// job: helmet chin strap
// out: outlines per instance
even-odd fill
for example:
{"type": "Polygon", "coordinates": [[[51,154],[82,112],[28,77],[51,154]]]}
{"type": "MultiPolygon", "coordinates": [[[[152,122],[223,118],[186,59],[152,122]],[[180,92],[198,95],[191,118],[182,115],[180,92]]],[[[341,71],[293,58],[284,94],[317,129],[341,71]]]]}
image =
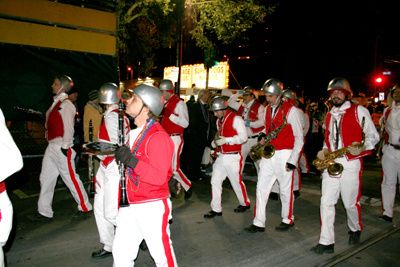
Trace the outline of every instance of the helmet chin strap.
{"type": "Polygon", "coordinates": [[[134,119],[141,114],[142,111],[144,107],[144,104],[142,104],[142,106],[138,114],[134,117],[132,118],[134,119]]]}
{"type": "Polygon", "coordinates": [[[56,94],[57,96],[59,92],[64,88],[63,85],[63,84],[61,84],[62,86],[61,87],[56,94]]]}

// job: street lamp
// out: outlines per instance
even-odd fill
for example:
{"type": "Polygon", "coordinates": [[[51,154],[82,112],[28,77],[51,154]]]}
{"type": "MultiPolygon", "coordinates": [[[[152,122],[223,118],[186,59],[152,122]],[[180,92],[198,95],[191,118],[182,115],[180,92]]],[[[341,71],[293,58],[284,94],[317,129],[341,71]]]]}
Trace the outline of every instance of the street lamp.
{"type": "MultiPolygon", "coordinates": [[[[133,69],[130,67],[128,67],[128,70],[131,74],[131,81],[133,78],[133,69]]],[[[128,78],[128,73],[127,75],[127,80],[128,78]]]]}

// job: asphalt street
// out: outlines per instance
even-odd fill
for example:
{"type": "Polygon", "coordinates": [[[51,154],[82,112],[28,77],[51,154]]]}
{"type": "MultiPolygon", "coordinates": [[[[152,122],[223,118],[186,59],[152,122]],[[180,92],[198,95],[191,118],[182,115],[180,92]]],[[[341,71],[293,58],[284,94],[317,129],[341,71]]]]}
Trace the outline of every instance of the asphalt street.
{"type": "MultiPolygon", "coordinates": [[[[205,220],[203,215],[210,210],[211,192],[209,179],[195,183],[193,187],[194,193],[190,200],[184,200],[183,195],[178,199],[173,198],[173,221],[171,225],[171,235],[175,252],[179,266],[195,267],[258,266],[400,266],[400,222],[400,198],[396,197],[394,223],[380,222],[377,217],[381,214],[380,190],[381,172],[379,162],[372,158],[366,158],[364,166],[362,192],[362,217],[364,228],[361,237],[361,244],[356,246],[348,246],[348,231],[345,212],[340,200],[336,207],[337,211],[335,225],[336,241],[334,254],[317,255],[309,250],[318,243],[320,224],[319,213],[320,189],[321,180],[318,173],[312,173],[302,178],[301,196],[295,200],[294,206],[295,226],[286,232],[278,232],[274,229],[281,221],[280,213],[281,209],[280,201],[270,200],[267,206],[266,232],[252,234],[243,230],[252,224],[257,179],[252,164],[246,164],[244,179],[251,202],[251,209],[243,213],[234,213],[234,209],[239,205],[227,179],[224,183],[224,189],[222,198],[223,216],[205,220]]],[[[57,186],[53,203],[54,217],[51,222],[30,222],[26,216],[36,213],[39,188],[38,174],[30,175],[22,172],[10,178],[7,185],[9,195],[14,207],[14,228],[5,249],[7,266],[17,267],[22,266],[67,266],[112,266],[112,257],[96,260],[91,258],[91,253],[101,248],[94,216],[84,220],[71,220],[72,216],[77,212],[76,204],[68,190],[57,186]]],[[[135,266],[155,266],[149,251],[140,251],[135,266]]],[[[87,170],[78,169],[83,181],[87,182],[87,170]]]]}

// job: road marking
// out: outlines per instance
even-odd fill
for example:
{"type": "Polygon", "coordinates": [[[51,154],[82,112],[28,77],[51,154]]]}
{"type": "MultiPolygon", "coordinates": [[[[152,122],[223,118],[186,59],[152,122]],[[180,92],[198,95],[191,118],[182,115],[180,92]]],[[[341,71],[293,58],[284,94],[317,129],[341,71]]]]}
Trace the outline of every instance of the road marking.
{"type": "MultiPolygon", "coordinates": [[[[13,193],[19,197],[20,199],[24,199],[31,198],[39,196],[39,193],[34,194],[30,195],[28,195],[22,191],[18,189],[14,190],[11,192],[13,193]]],[[[66,186],[65,187],[59,188],[54,191],[62,191],[68,189],[66,186]]],[[[84,182],[83,185],[87,184],[91,181],[86,181],[88,182],[84,182]]]]}

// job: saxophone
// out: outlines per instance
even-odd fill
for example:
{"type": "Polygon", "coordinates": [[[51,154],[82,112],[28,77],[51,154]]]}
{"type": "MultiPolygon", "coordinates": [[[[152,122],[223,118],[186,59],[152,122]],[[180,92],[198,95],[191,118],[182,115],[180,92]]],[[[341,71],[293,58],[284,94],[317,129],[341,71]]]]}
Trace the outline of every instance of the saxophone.
{"type": "MultiPolygon", "coordinates": [[[[334,161],[334,159],[342,157],[349,153],[349,147],[345,147],[335,151],[329,152],[325,154],[325,158],[324,160],[320,159],[317,157],[312,163],[317,169],[318,170],[322,170],[326,168],[328,172],[331,176],[335,176],[341,174],[343,171],[343,165],[334,161]]],[[[362,139],[361,143],[354,145],[350,147],[360,148],[364,145],[365,139],[365,135],[363,131],[362,132],[362,139]]],[[[364,127],[365,121],[365,117],[363,117],[362,122],[362,130],[364,127]]]]}
{"type": "Polygon", "coordinates": [[[269,143],[279,134],[279,132],[287,125],[287,121],[285,116],[283,110],[282,106],[280,106],[284,122],[279,126],[270,132],[265,136],[265,144],[263,145],[262,146],[259,142],[250,149],[249,155],[254,162],[260,160],[262,156],[263,157],[268,159],[272,157],[275,153],[275,149],[273,145],[269,143]]]}

